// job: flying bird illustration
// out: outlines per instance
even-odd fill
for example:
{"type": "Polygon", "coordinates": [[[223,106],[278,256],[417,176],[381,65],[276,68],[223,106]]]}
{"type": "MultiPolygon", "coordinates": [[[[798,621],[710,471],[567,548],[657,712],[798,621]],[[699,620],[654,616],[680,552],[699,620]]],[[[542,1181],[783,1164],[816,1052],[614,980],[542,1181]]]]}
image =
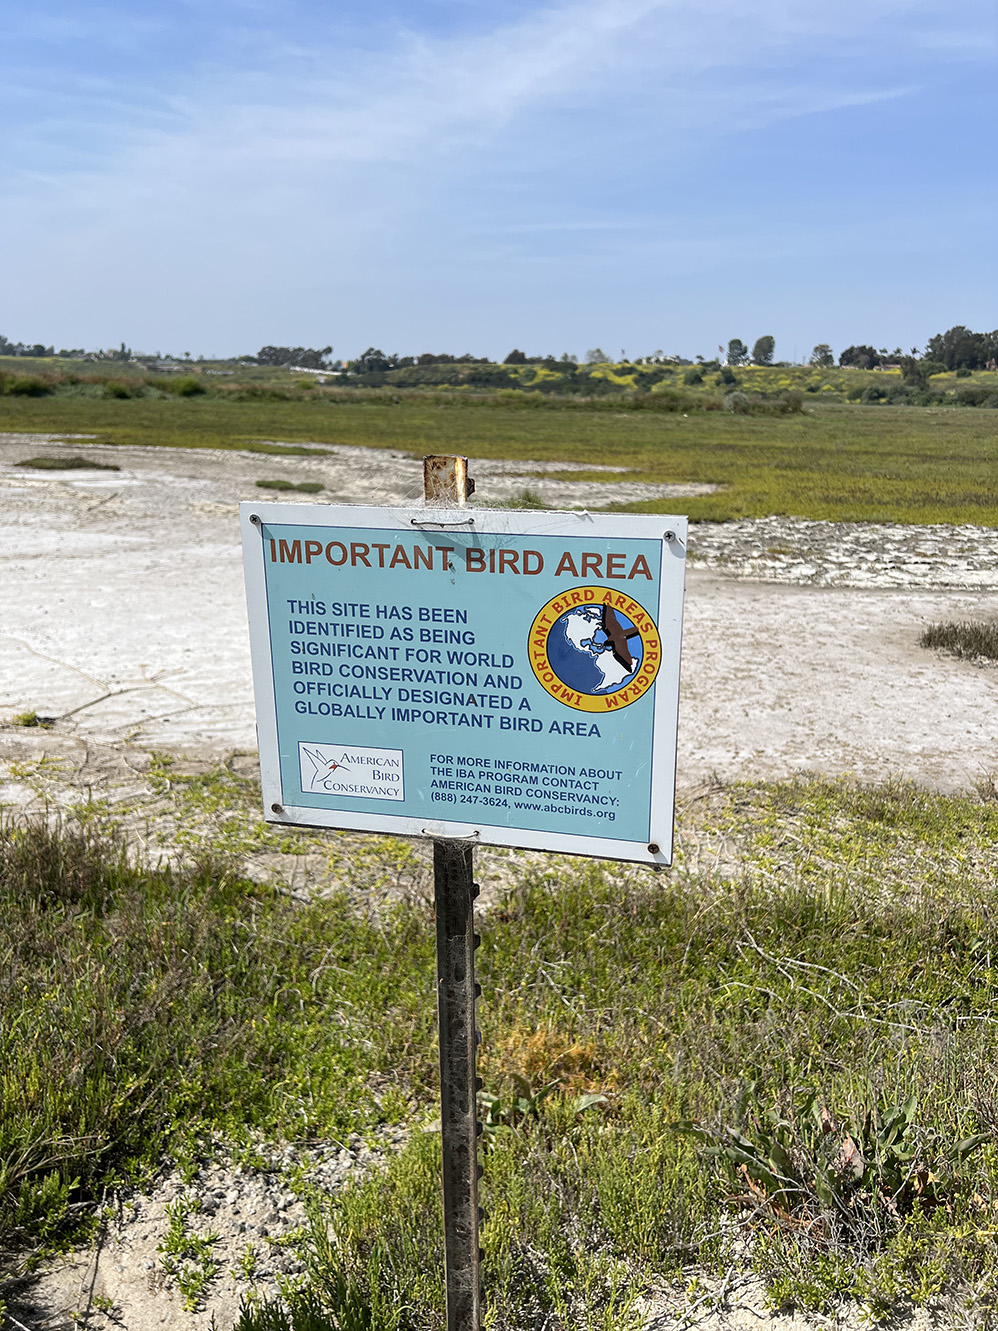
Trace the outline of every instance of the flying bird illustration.
{"type": "Polygon", "coordinates": [[[339,769],[346,770],[351,770],[349,766],[327,758],[318,749],[310,749],[307,745],[301,744],[301,751],[309,760],[313,767],[312,780],[313,784],[319,777],[339,769]]]}
{"type": "Polygon", "coordinates": [[[636,627],[626,631],[611,607],[605,604],[602,608],[601,625],[603,631],[610,643],[614,657],[628,672],[633,671],[636,662],[630,651],[628,639],[641,635],[636,627]]]}

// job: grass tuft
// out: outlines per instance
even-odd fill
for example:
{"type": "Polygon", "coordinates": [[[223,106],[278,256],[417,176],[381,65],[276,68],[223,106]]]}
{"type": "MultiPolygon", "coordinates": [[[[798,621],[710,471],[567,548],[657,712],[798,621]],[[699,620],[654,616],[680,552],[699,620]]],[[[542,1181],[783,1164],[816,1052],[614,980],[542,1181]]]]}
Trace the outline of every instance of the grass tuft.
{"type": "Polygon", "coordinates": [[[294,492],[312,494],[321,492],[324,488],[323,484],[309,481],[293,483],[283,479],[264,479],[256,481],[256,487],[285,492],[294,492]]]}
{"type": "Polygon", "coordinates": [[[548,507],[537,491],[527,487],[502,503],[492,506],[516,510],[542,510],[548,507]]]}
{"type": "Polygon", "coordinates": [[[30,710],[13,716],[9,719],[9,724],[16,727],[32,728],[37,727],[46,729],[51,728],[54,723],[52,719],[44,717],[39,717],[36,711],[30,710]]]}
{"type": "Polygon", "coordinates": [[[119,465],[96,462],[77,455],[70,456],[60,455],[58,456],[40,456],[18,462],[17,466],[43,470],[72,470],[81,469],[115,471],[120,471],[119,465]]]}
{"type": "Polygon", "coordinates": [[[946,650],[961,658],[998,660],[998,621],[963,621],[931,625],[920,637],[920,646],[946,650]]]}

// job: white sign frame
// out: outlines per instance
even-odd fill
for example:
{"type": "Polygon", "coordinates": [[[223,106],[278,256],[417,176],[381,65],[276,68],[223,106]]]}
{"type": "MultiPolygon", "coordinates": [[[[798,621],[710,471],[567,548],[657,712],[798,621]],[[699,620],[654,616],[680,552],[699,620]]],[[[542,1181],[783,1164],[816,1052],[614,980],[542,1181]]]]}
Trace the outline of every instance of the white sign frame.
{"type": "MultiPolygon", "coordinates": [[[[247,501],[240,504],[240,510],[264,810],[267,821],[287,825],[398,834],[416,837],[466,839],[470,842],[560,852],[665,866],[672,862],[687,519],[683,516],[438,508],[423,506],[380,507],[247,501]],[[286,801],[282,781],[273,649],[268,600],[265,529],[272,526],[370,530],[491,537],[587,537],[623,543],[661,542],[662,552],[656,598],[648,607],[656,617],[662,657],[654,685],[649,835],[645,842],[604,835],[583,835],[445,818],[415,817],[393,814],[389,798],[377,812],[305,807],[286,801]]],[[[386,752],[399,749],[396,730],[377,740],[386,752]]]]}

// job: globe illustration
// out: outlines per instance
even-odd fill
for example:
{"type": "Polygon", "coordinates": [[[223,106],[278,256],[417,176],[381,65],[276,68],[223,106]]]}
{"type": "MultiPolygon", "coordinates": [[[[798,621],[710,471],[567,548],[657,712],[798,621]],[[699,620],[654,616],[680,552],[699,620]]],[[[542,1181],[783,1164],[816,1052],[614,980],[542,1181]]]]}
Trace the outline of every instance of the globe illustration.
{"type": "Polygon", "coordinates": [[[643,654],[641,634],[629,618],[605,605],[574,608],[560,616],[551,627],[547,642],[547,655],[551,667],[564,684],[577,692],[591,696],[612,694],[629,683],[640,670],[643,654]]]}

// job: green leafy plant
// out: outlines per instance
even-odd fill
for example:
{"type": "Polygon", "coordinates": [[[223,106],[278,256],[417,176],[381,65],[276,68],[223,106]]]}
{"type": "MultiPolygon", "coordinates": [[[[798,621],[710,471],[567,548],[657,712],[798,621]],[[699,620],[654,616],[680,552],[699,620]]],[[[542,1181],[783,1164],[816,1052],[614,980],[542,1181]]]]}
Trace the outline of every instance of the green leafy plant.
{"type": "Polygon", "coordinates": [[[749,1082],[741,1096],[737,1114],[741,1127],[725,1123],[705,1125],[684,1120],[675,1127],[706,1145],[705,1154],[716,1159],[736,1183],[748,1188],[748,1197],[738,1196],[737,1201],[753,1200],[761,1207],[814,1225],[830,1212],[847,1225],[869,1226],[869,1214],[862,1203],[869,1203],[897,1221],[917,1208],[938,1207],[960,1183],[960,1169],[966,1159],[984,1143],[988,1134],[980,1133],[949,1141],[937,1129],[917,1123],[917,1097],[883,1107],[868,1105],[839,1121],[813,1089],[799,1093],[787,1111],[777,1107],[758,1109],[759,1085],[749,1082]]]}
{"type": "MultiPolygon", "coordinates": [[[[532,1087],[528,1079],[517,1073],[509,1074],[510,1090],[504,1097],[483,1091],[478,1094],[484,1138],[487,1142],[502,1133],[519,1131],[539,1120],[546,1103],[564,1087],[564,1077],[558,1077],[536,1088],[532,1087]]],[[[567,1105],[570,1114],[578,1115],[596,1106],[609,1103],[605,1094],[588,1092],[568,1100],[567,1105]]]]}
{"type": "Polygon", "coordinates": [[[174,1279],[183,1297],[185,1311],[194,1312],[202,1306],[209,1286],[221,1267],[213,1255],[213,1250],[220,1237],[218,1231],[208,1230],[198,1233],[191,1228],[191,1221],[201,1210],[200,1199],[190,1196],[182,1196],[166,1207],[169,1223],[167,1234],[157,1247],[164,1272],[174,1279]]]}
{"type": "Polygon", "coordinates": [[[52,728],[53,722],[50,718],[39,717],[34,710],[18,714],[10,718],[10,724],[17,727],[31,728],[36,727],[47,729],[52,728]]]}

